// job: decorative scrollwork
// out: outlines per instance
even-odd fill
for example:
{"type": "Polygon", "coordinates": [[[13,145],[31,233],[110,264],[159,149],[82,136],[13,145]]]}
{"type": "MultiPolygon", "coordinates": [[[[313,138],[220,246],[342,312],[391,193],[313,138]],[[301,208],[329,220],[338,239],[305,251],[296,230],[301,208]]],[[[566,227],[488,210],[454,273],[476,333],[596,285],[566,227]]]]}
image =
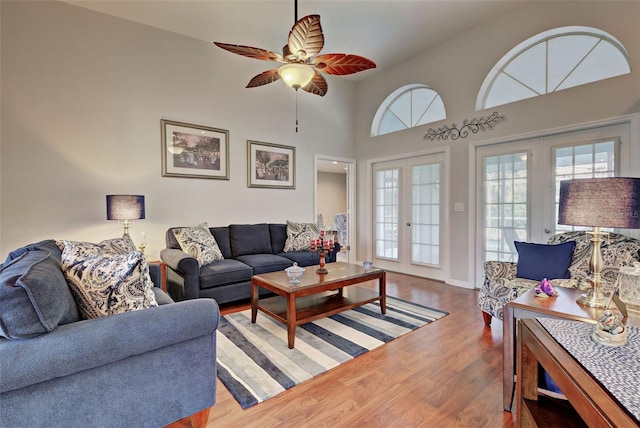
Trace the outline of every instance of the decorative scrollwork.
{"type": "Polygon", "coordinates": [[[451,126],[445,125],[437,129],[429,128],[427,132],[424,136],[424,140],[436,141],[452,139],[450,140],[456,140],[460,138],[466,138],[470,132],[474,134],[480,131],[493,130],[496,125],[502,122],[506,121],[506,116],[498,114],[498,112],[494,112],[487,117],[483,116],[469,120],[470,119],[465,119],[459,129],[454,122],[451,126]]]}

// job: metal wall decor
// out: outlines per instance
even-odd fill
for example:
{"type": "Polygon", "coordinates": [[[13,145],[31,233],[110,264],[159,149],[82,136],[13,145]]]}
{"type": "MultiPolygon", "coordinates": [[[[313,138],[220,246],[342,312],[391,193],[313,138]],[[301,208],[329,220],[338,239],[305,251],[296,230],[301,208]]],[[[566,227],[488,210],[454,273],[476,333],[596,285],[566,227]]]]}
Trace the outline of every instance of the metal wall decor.
{"type": "Polygon", "coordinates": [[[498,112],[494,112],[487,117],[483,116],[464,120],[460,129],[454,122],[451,126],[445,125],[437,129],[429,128],[427,132],[424,136],[424,140],[437,141],[450,139],[452,140],[456,140],[460,138],[466,138],[470,132],[474,134],[480,131],[493,130],[495,126],[502,122],[506,121],[506,116],[498,114],[498,112]]]}

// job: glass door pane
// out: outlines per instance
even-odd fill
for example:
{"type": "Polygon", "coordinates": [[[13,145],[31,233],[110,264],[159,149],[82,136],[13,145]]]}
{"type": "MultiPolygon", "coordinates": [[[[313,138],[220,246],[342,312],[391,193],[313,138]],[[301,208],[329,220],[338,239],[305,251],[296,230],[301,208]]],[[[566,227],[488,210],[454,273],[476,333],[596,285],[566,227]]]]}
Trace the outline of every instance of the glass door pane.
{"type": "Polygon", "coordinates": [[[379,170],[375,172],[375,206],[375,254],[377,258],[382,258],[398,260],[399,236],[399,214],[400,170],[398,167],[389,169],[379,170]]]}
{"type": "Polygon", "coordinates": [[[522,152],[484,158],[484,260],[513,261],[517,260],[517,253],[513,241],[526,241],[528,236],[527,183],[528,175],[527,160],[528,156],[527,152],[522,152]]]}
{"type": "Polygon", "coordinates": [[[440,181],[441,167],[440,163],[428,164],[412,166],[412,213],[411,230],[412,234],[411,241],[411,262],[421,264],[436,266],[440,266],[440,181]]]}

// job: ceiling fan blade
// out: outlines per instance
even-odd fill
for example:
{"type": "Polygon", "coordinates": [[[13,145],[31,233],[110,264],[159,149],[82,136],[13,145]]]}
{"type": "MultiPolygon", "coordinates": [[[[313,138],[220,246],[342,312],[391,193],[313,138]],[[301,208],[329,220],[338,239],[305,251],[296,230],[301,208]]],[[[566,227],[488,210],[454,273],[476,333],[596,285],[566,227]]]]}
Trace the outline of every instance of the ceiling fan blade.
{"type": "Polygon", "coordinates": [[[324,39],[320,22],[320,15],[309,15],[302,18],[296,22],[289,33],[288,44],[289,52],[300,60],[305,60],[320,52],[324,44],[324,39]]]}
{"type": "Polygon", "coordinates": [[[312,64],[314,64],[316,69],[317,69],[328,74],[337,75],[346,75],[359,72],[376,67],[375,62],[367,58],[358,55],[330,53],[330,54],[319,55],[313,59],[312,64]]]}
{"type": "Polygon", "coordinates": [[[278,69],[271,69],[253,77],[247,85],[246,88],[251,88],[260,86],[265,85],[271,83],[280,79],[280,75],[278,73],[278,69]]]}
{"type": "Polygon", "coordinates": [[[223,43],[217,42],[212,42],[217,46],[230,52],[243,56],[260,60],[280,62],[284,63],[285,62],[280,54],[274,52],[259,48],[241,45],[223,43]]]}
{"type": "Polygon", "coordinates": [[[324,96],[328,90],[328,86],[326,81],[324,77],[316,71],[313,78],[312,78],[311,82],[301,89],[307,92],[320,96],[324,96]]]}

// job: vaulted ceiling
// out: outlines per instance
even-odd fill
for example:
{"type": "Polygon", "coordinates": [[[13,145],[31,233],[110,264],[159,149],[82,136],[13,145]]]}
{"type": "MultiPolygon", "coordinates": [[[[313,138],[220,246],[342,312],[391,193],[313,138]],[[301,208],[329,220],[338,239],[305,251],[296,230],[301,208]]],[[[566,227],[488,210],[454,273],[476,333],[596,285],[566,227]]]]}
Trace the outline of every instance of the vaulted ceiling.
{"type": "MultiPolygon", "coordinates": [[[[464,31],[498,15],[519,7],[532,0],[489,1],[485,0],[351,0],[329,0],[311,1],[299,0],[298,5],[298,18],[311,14],[320,14],[325,37],[325,44],[322,52],[352,53],[370,58],[377,63],[378,68],[346,77],[353,80],[358,80],[402,62],[464,31]]],[[[70,0],[68,3],[209,42],[216,41],[254,46],[278,52],[286,42],[289,31],[294,22],[294,1],[249,0],[218,1],[164,0],[126,1],[70,0]]],[[[244,61],[239,57],[229,56],[229,61],[244,61]]]]}

